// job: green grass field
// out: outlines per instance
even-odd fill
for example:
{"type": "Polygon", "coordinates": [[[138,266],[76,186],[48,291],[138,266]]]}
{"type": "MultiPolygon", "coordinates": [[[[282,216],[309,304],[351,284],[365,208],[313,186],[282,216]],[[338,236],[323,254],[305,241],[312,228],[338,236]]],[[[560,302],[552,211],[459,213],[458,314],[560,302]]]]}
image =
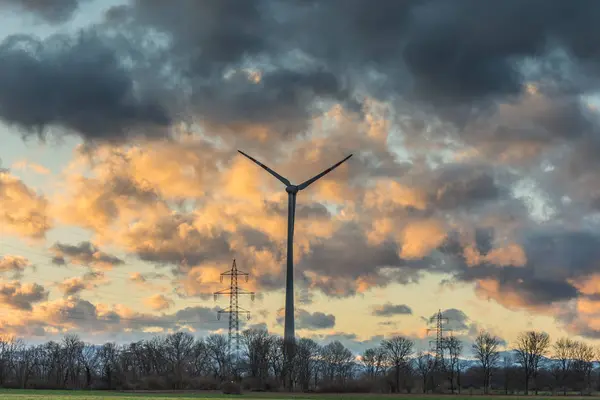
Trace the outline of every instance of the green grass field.
{"type": "Polygon", "coordinates": [[[92,400],[107,399],[124,400],[128,399],[135,400],[146,398],[154,400],[184,399],[195,400],[206,399],[210,400],[217,399],[236,399],[240,400],[253,399],[281,400],[286,399],[309,400],[340,400],[344,399],[357,400],[386,400],[394,398],[438,400],[472,400],[509,399],[518,400],[522,399],[535,400],[558,398],[573,400],[591,399],[595,397],[557,396],[490,396],[484,397],[480,396],[460,395],[376,395],[354,394],[317,394],[313,395],[276,393],[249,393],[238,396],[229,396],[211,392],[189,393],[126,393],[91,391],[55,391],[33,390],[0,390],[0,399],[39,400],[45,399],[52,400],[92,400]]]}

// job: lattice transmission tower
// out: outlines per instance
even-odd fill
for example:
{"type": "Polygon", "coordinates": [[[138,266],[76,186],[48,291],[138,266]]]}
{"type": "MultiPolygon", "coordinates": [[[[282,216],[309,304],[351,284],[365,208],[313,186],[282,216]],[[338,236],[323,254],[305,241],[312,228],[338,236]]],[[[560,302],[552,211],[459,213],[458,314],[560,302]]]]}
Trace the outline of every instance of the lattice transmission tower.
{"type": "Polygon", "coordinates": [[[443,333],[451,333],[452,330],[444,326],[449,323],[449,319],[443,316],[441,309],[429,320],[430,325],[435,324],[435,327],[427,329],[427,333],[435,331],[436,336],[435,340],[430,340],[430,345],[434,345],[435,363],[434,368],[439,370],[444,369],[445,365],[444,360],[444,350],[446,346],[446,339],[443,333]]]}
{"type": "Polygon", "coordinates": [[[220,320],[221,314],[229,314],[229,324],[228,351],[231,356],[232,352],[232,343],[233,341],[235,351],[234,356],[237,358],[239,354],[239,348],[240,344],[239,337],[239,314],[246,314],[248,320],[251,312],[239,306],[239,295],[250,295],[253,302],[256,293],[245,290],[238,285],[238,277],[244,277],[247,283],[249,277],[248,273],[238,270],[235,258],[231,269],[220,274],[220,280],[222,283],[225,277],[230,276],[230,284],[229,288],[214,292],[214,298],[216,302],[219,295],[226,295],[230,296],[230,303],[229,307],[223,310],[219,310],[216,317],[220,320]]]}

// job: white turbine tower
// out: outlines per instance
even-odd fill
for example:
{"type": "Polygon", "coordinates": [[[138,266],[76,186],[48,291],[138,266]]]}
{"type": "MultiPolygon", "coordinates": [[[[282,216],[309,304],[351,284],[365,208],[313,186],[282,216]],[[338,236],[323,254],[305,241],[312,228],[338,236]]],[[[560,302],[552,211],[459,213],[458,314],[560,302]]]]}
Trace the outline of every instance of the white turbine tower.
{"type": "Polygon", "coordinates": [[[285,361],[287,374],[286,382],[291,390],[289,371],[293,354],[293,348],[295,341],[294,302],[293,257],[293,241],[296,203],[296,197],[298,192],[304,189],[336,168],[352,156],[351,154],[345,158],[319,174],[299,185],[294,185],[288,180],[257,160],[243,152],[239,150],[237,151],[261,167],[285,185],[288,196],[288,226],[287,249],[286,288],[284,336],[285,361]]]}

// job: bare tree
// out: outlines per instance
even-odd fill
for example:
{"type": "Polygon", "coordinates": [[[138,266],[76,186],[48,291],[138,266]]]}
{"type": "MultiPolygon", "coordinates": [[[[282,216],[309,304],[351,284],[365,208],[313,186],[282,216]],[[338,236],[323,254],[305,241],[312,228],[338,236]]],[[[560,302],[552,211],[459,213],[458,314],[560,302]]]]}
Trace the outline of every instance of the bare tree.
{"type": "Polygon", "coordinates": [[[98,351],[96,346],[90,344],[86,344],[83,349],[81,353],[81,363],[84,369],[85,377],[85,388],[89,389],[91,387],[93,378],[96,373],[96,369],[98,364],[98,351]]]}
{"type": "Polygon", "coordinates": [[[192,349],[192,353],[190,369],[190,374],[195,377],[198,377],[207,374],[208,371],[210,371],[210,359],[208,347],[203,339],[199,337],[195,342],[192,349]]]}
{"type": "Polygon", "coordinates": [[[481,365],[483,373],[483,380],[484,394],[488,394],[491,380],[492,372],[499,360],[499,339],[487,332],[481,331],[479,332],[472,347],[474,355],[481,365]]]}
{"type": "Polygon", "coordinates": [[[163,344],[163,353],[168,365],[169,370],[172,375],[173,379],[172,381],[173,389],[178,390],[183,388],[184,373],[193,353],[194,338],[191,334],[183,332],[178,332],[167,336],[163,344]]]}
{"type": "Polygon", "coordinates": [[[461,341],[452,335],[444,340],[444,347],[448,350],[449,356],[447,362],[447,369],[449,384],[450,382],[451,393],[454,394],[455,388],[456,378],[458,374],[459,370],[459,358],[463,347],[461,341]]]}
{"type": "Polygon", "coordinates": [[[586,343],[576,342],[573,353],[573,368],[578,385],[581,392],[583,394],[585,390],[589,390],[591,386],[591,376],[593,369],[593,363],[595,356],[595,349],[586,343]]]}
{"type": "Polygon", "coordinates": [[[15,337],[11,336],[2,336],[0,339],[0,386],[4,385],[10,373],[10,371],[14,362],[15,351],[17,346],[17,341],[15,337]]]}
{"type": "Polygon", "coordinates": [[[427,393],[427,383],[431,375],[434,371],[435,367],[435,358],[431,356],[431,354],[419,352],[415,360],[416,369],[422,380],[422,389],[423,393],[427,393]]]}
{"type": "Polygon", "coordinates": [[[352,375],[352,370],[354,366],[354,357],[351,351],[345,347],[342,343],[336,340],[324,346],[321,352],[326,379],[331,383],[344,384],[352,375]]]}
{"type": "Polygon", "coordinates": [[[105,382],[108,389],[112,389],[114,383],[115,375],[117,375],[118,367],[118,349],[115,343],[105,343],[99,351],[99,368],[100,368],[102,377],[105,382]]]}
{"type": "Polygon", "coordinates": [[[214,376],[223,379],[228,372],[230,357],[228,350],[227,338],[221,335],[213,334],[206,337],[206,343],[208,350],[208,354],[212,361],[214,376]]]}
{"type": "MultiPolygon", "coordinates": [[[[86,388],[119,389],[129,387],[164,390],[177,388],[216,389],[227,376],[227,338],[224,334],[195,339],[188,332],[157,336],[120,346],[110,343],[100,346],[85,344],[75,335],[66,335],[63,341],[27,346],[23,341],[10,338],[0,339],[0,378],[4,387],[41,387],[71,389],[86,388]]],[[[447,377],[449,381],[448,392],[461,387],[459,371],[463,370],[462,379],[463,386],[471,386],[481,381],[479,364],[484,371],[484,389],[487,394],[492,385],[500,385],[504,373],[504,392],[508,394],[525,370],[527,391],[532,391],[534,382],[536,387],[549,386],[565,392],[569,389],[579,390],[583,394],[589,394],[595,355],[595,347],[567,338],[559,339],[552,348],[547,334],[536,332],[523,332],[515,343],[514,356],[521,368],[514,364],[510,356],[504,357],[504,364],[498,371],[498,339],[481,331],[472,346],[479,365],[468,368],[466,362],[459,366],[460,342],[448,337],[444,344],[447,377]],[[544,363],[544,357],[552,349],[553,364],[544,363]]],[[[386,375],[386,382],[396,391],[404,389],[410,392],[416,382],[422,380],[424,394],[432,389],[435,360],[431,355],[421,352],[411,360],[412,346],[406,338],[391,338],[375,348],[366,350],[360,359],[364,373],[360,376],[371,378],[360,383],[379,383],[376,378],[386,375]]],[[[332,384],[328,389],[347,388],[356,377],[356,355],[338,341],[322,347],[310,339],[298,339],[293,368],[293,385],[306,391],[315,388],[326,389],[326,384],[332,384]]],[[[244,350],[239,365],[244,367],[246,384],[260,386],[267,390],[279,388],[282,378],[282,360],[283,340],[264,331],[248,330],[243,333],[244,350]]]]}
{"type": "Polygon", "coordinates": [[[572,370],[575,352],[578,343],[575,341],[568,338],[560,338],[554,343],[553,350],[554,364],[552,370],[554,377],[556,378],[557,384],[561,386],[563,390],[563,394],[566,395],[567,391],[567,384],[569,376],[572,370]]]}
{"type": "Polygon", "coordinates": [[[273,377],[278,381],[283,384],[284,382],[284,341],[282,337],[273,337],[272,348],[269,354],[269,369],[272,373],[273,377]]]}
{"type": "Polygon", "coordinates": [[[313,339],[303,338],[297,342],[295,358],[296,364],[295,370],[299,384],[303,391],[308,391],[310,386],[310,381],[317,368],[318,362],[318,357],[321,351],[321,348],[313,339]]]}
{"type": "Polygon", "coordinates": [[[396,392],[400,392],[400,379],[401,369],[406,367],[408,358],[412,355],[414,343],[410,340],[404,337],[396,336],[388,340],[384,340],[381,345],[385,351],[390,364],[394,366],[395,372],[395,384],[396,392]]]}
{"type": "Polygon", "coordinates": [[[273,346],[273,339],[266,330],[251,329],[243,331],[241,339],[243,347],[243,351],[246,359],[247,359],[249,372],[251,377],[256,379],[259,388],[261,389],[268,373],[269,361],[269,356],[273,346]]]}
{"type": "Polygon", "coordinates": [[[361,357],[361,361],[365,369],[366,375],[372,380],[379,376],[384,372],[387,362],[387,354],[385,350],[382,346],[378,346],[378,347],[365,350],[365,351],[361,357]]]}
{"type": "Polygon", "coordinates": [[[542,358],[547,352],[550,344],[550,339],[548,334],[544,332],[528,331],[520,334],[517,339],[515,352],[517,362],[522,366],[524,372],[525,384],[525,394],[527,395],[529,391],[529,384],[532,377],[534,379],[536,395],[538,390],[538,386],[536,380],[542,358]]]}
{"type": "Polygon", "coordinates": [[[504,382],[504,387],[505,395],[508,395],[509,390],[512,378],[512,372],[513,362],[514,362],[513,358],[510,354],[506,354],[503,358],[504,382]]]}
{"type": "Polygon", "coordinates": [[[76,386],[76,384],[79,380],[79,376],[82,368],[81,362],[83,349],[85,345],[77,335],[67,334],[63,339],[63,348],[67,369],[64,378],[64,385],[76,386]]]}

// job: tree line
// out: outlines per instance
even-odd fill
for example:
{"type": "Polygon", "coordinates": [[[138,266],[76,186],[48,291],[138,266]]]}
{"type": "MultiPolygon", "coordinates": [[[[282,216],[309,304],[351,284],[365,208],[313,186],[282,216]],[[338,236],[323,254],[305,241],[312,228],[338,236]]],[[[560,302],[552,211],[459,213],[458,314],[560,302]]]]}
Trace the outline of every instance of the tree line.
{"type": "MultiPolygon", "coordinates": [[[[482,330],[468,349],[456,336],[443,339],[442,353],[415,351],[415,343],[406,337],[398,336],[383,340],[380,344],[357,355],[337,340],[323,346],[309,338],[297,339],[291,373],[295,390],[329,392],[460,392],[466,390],[486,393],[499,392],[507,394],[549,391],[559,394],[591,392],[600,382],[593,373],[598,350],[588,344],[563,337],[552,344],[548,334],[535,331],[522,332],[512,345],[512,350],[501,351],[502,340],[482,330]]],[[[244,390],[279,390],[284,386],[283,339],[262,330],[249,329],[240,334],[240,351],[231,353],[227,336],[215,334],[204,337],[195,337],[189,333],[180,332],[122,345],[111,343],[100,345],[85,343],[76,335],[68,334],[62,340],[29,346],[22,340],[11,337],[0,338],[0,388],[135,390],[217,390],[226,382],[237,381],[244,390]]]]}

